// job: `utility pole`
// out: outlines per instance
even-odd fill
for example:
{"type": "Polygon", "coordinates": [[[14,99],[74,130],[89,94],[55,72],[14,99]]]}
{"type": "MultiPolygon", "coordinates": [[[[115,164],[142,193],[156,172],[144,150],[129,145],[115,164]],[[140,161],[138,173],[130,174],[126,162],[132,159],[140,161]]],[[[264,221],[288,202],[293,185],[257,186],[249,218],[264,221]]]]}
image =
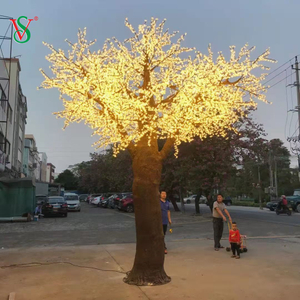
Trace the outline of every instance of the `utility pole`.
{"type": "MultiPolygon", "coordinates": [[[[295,87],[296,85],[297,95],[297,105],[295,109],[298,113],[298,135],[297,140],[299,144],[300,140],[300,90],[299,73],[299,68],[297,56],[295,56],[295,68],[292,64],[292,69],[294,69],[296,74],[296,81],[294,84],[295,87]]],[[[300,173],[300,159],[299,148],[298,151],[298,166],[299,170],[298,170],[300,173]]]]}
{"type": "Polygon", "coordinates": [[[269,145],[269,170],[270,186],[270,201],[272,200],[273,186],[274,186],[273,181],[273,174],[272,165],[271,152],[270,143],[269,145]]]}
{"type": "Polygon", "coordinates": [[[274,175],[275,183],[275,188],[276,198],[278,198],[278,187],[277,172],[277,161],[276,157],[274,157],[275,167],[274,175]]]}
{"type": "Polygon", "coordinates": [[[299,132],[298,137],[299,140],[298,141],[300,140],[300,89],[299,76],[299,72],[297,56],[295,58],[295,68],[292,69],[295,69],[296,77],[296,82],[295,82],[297,93],[297,101],[298,121],[298,128],[299,132]]]}
{"type": "Polygon", "coordinates": [[[258,183],[259,199],[260,209],[263,210],[262,204],[261,193],[261,182],[260,169],[260,165],[258,165],[258,183]]]}

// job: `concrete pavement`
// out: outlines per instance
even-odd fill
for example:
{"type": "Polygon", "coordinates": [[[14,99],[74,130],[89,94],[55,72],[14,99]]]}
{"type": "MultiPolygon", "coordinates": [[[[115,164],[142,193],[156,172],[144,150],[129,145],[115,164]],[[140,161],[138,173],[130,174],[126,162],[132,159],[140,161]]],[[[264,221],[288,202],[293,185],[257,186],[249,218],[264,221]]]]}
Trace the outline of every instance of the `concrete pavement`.
{"type": "Polygon", "coordinates": [[[121,244],[94,246],[60,247],[54,247],[26,249],[0,250],[1,267],[16,264],[38,262],[44,263],[67,262],[79,265],[56,264],[26,267],[21,267],[0,268],[0,299],[5,299],[10,292],[16,292],[16,300],[46,300],[50,299],[69,300],[81,300],[100,299],[107,300],[124,299],[179,300],[183,299],[230,300],[250,299],[255,300],[268,300],[297,299],[299,295],[300,284],[299,253],[300,240],[296,238],[283,238],[270,240],[254,239],[248,244],[249,252],[242,255],[240,260],[230,258],[230,254],[224,250],[218,252],[214,252],[209,242],[204,240],[180,242],[169,242],[169,253],[166,257],[165,268],[168,275],[172,277],[172,282],[164,286],[150,287],[142,287],[130,286],[122,282],[125,273],[132,267],[135,250],[135,244],[121,244]],[[83,267],[99,268],[105,270],[112,270],[107,272],[83,267]]]}

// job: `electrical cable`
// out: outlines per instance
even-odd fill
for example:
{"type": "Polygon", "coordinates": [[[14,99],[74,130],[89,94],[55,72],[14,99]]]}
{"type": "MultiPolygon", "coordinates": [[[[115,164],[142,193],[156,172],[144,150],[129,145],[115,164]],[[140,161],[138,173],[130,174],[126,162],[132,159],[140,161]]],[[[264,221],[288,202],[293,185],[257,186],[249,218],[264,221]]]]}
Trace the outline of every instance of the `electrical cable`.
{"type": "MultiPolygon", "coordinates": [[[[290,59],[286,62],[271,72],[270,72],[266,77],[272,74],[288,63],[292,61],[294,58],[294,57],[290,59]]],[[[296,55],[298,57],[300,54],[296,55]]]]}
{"type": "MultiPolygon", "coordinates": [[[[287,78],[284,78],[280,80],[268,88],[268,90],[280,83],[286,79],[287,78]]],[[[297,72],[293,72],[293,73],[287,76],[288,77],[290,77],[296,73],[297,72]]]]}
{"type": "Polygon", "coordinates": [[[59,264],[67,264],[76,267],[80,268],[91,269],[99,271],[108,272],[114,272],[124,274],[126,274],[126,272],[114,270],[104,269],[94,267],[84,266],[78,265],[71,262],[58,261],[56,262],[51,262],[45,263],[39,262],[35,262],[20,264],[14,264],[2,266],[1,265],[0,269],[17,268],[35,267],[40,266],[45,266],[59,264]]]}
{"type": "Polygon", "coordinates": [[[271,81],[275,78],[282,74],[282,73],[286,72],[286,71],[289,67],[285,69],[276,75],[272,77],[272,78],[262,84],[264,85],[271,81]]]}

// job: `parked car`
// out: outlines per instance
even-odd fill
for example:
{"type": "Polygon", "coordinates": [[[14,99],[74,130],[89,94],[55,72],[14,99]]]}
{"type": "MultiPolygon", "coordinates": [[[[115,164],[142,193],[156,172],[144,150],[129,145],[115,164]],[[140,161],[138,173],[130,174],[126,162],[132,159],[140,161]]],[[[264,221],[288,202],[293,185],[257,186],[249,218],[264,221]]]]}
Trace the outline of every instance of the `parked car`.
{"type": "Polygon", "coordinates": [[[92,194],[89,196],[88,197],[87,201],[89,204],[93,204],[94,199],[102,195],[101,193],[97,194],[92,194]]]}
{"type": "Polygon", "coordinates": [[[115,194],[118,196],[114,198],[114,206],[118,208],[119,204],[119,201],[126,196],[131,195],[132,195],[132,192],[123,192],[125,193],[121,193],[115,194]]]}
{"type": "Polygon", "coordinates": [[[275,211],[275,210],[277,207],[279,200],[275,200],[271,201],[266,204],[266,207],[270,209],[270,211],[275,211]]]}
{"type": "Polygon", "coordinates": [[[298,189],[297,188],[294,192],[293,196],[288,196],[286,197],[288,201],[289,204],[293,210],[299,212],[300,214],[300,190],[298,189]]]}
{"type": "Polygon", "coordinates": [[[56,196],[50,196],[52,197],[48,197],[46,201],[43,205],[42,208],[42,212],[44,216],[44,217],[53,216],[62,216],[67,217],[68,213],[68,205],[65,200],[64,197],[56,196]]]}
{"type": "Polygon", "coordinates": [[[113,196],[112,195],[112,193],[107,193],[103,194],[100,198],[100,201],[97,206],[107,208],[108,206],[109,197],[113,196]]]}
{"type": "Polygon", "coordinates": [[[124,196],[120,201],[119,199],[118,209],[121,210],[128,212],[133,212],[134,210],[133,196],[132,194],[124,196]]]}
{"type": "Polygon", "coordinates": [[[108,203],[111,196],[109,197],[104,197],[106,196],[102,197],[104,199],[101,199],[98,205],[100,207],[106,208],[108,207],[108,203]]]}
{"type": "MultiPolygon", "coordinates": [[[[195,198],[196,200],[197,195],[193,194],[195,195],[192,195],[189,197],[184,198],[183,200],[185,204],[188,204],[195,203],[195,198]]],[[[199,200],[199,203],[202,204],[206,204],[207,199],[206,198],[205,196],[201,196],[199,200]]]]}
{"type": "Polygon", "coordinates": [[[117,197],[119,201],[120,199],[118,195],[119,194],[115,194],[113,195],[109,198],[108,205],[109,208],[113,209],[117,206],[115,206],[115,201],[117,197]]]}
{"type": "Polygon", "coordinates": [[[88,196],[88,194],[81,194],[80,196],[79,194],[79,199],[81,202],[85,202],[88,196]]]}
{"type": "Polygon", "coordinates": [[[77,194],[73,193],[65,193],[64,196],[64,198],[68,205],[68,211],[76,211],[80,212],[81,210],[81,205],[79,200],[79,196],[77,194]]]}
{"type": "Polygon", "coordinates": [[[230,196],[228,196],[223,199],[223,203],[228,206],[231,206],[232,204],[232,200],[230,196]]]}
{"type": "Polygon", "coordinates": [[[37,206],[42,205],[48,200],[48,196],[46,195],[36,195],[36,204],[37,206]]]}

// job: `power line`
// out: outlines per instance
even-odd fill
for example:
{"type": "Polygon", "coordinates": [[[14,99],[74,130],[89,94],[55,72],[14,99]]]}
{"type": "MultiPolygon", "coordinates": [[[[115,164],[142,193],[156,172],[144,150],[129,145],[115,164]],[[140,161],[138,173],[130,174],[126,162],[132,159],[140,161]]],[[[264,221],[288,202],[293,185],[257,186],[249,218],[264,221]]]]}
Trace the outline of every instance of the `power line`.
{"type": "MultiPolygon", "coordinates": [[[[274,84],[268,88],[268,90],[280,83],[286,79],[287,78],[284,78],[274,84]]],[[[297,72],[293,72],[293,73],[287,76],[288,77],[290,77],[296,73],[297,72]]]]}
{"type": "MultiPolygon", "coordinates": [[[[290,62],[294,59],[294,57],[290,59],[286,62],[271,72],[266,76],[266,77],[272,74],[285,65],[290,62]]],[[[300,54],[296,55],[299,56],[300,54]]]]}
{"type": "Polygon", "coordinates": [[[282,74],[282,73],[286,72],[286,71],[289,67],[285,69],[276,75],[272,77],[272,78],[267,81],[263,83],[264,85],[271,81],[275,78],[282,74]]]}

